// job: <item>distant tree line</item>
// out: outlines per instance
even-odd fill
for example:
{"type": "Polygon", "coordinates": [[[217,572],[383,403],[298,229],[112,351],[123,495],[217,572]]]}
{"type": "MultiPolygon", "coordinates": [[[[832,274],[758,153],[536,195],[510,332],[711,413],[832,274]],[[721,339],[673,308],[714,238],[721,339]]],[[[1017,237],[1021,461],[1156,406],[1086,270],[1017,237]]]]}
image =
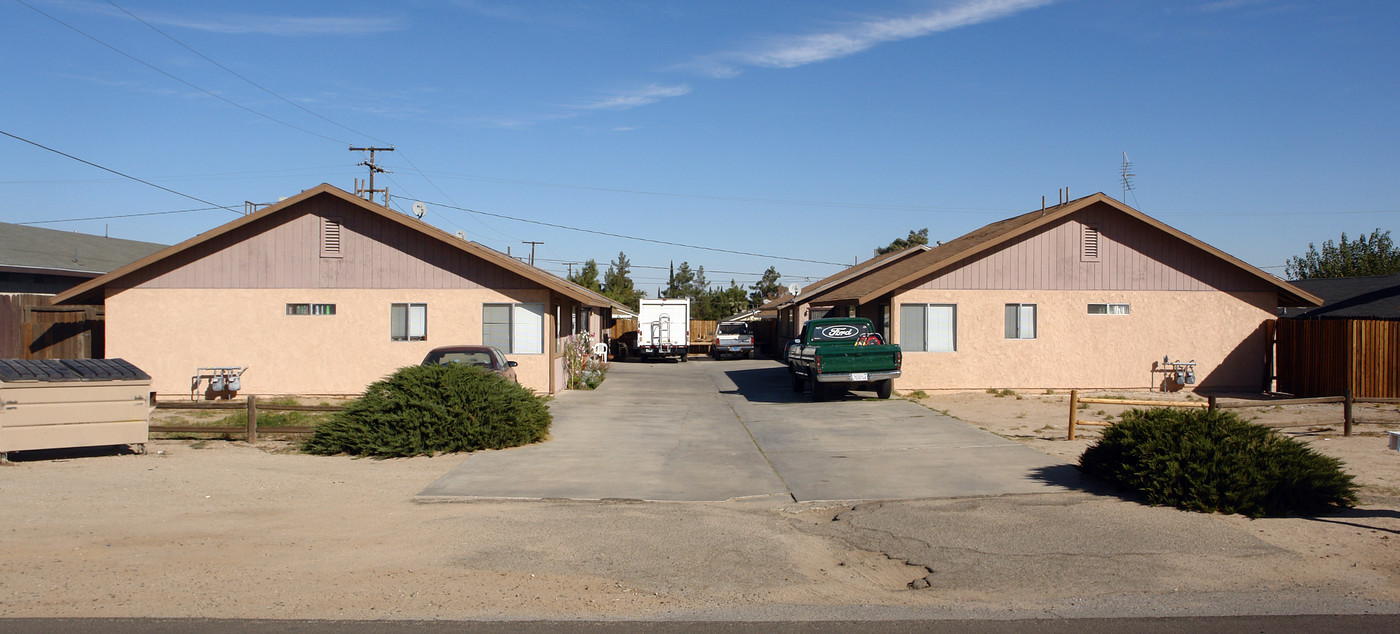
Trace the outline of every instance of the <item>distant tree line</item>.
{"type": "MultiPolygon", "coordinates": [[[[776,268],[770,266],[755,284],[745,287],[731,279],[727,287],[712,287],[706,278],[703,265],[693,269],[687,261],[678,266],[672,265],[667,284],[660,292],[665,298],[687,298],[691,300],[693,319],[720,320],[753,309],[778,296],[781,292],[780,275],[776,268]]],[[[607,270],[600,275],[597,260],[590,259],[576,272],[568,276],[569,281],[599,293],[636,311],[641,298],[648,296],[647,292],[637,288],[631,277],[631,264],[624,252],[619,252],[617,259],[611,261],[607,270]]]]}
{"type": "MultiPolygon", "coordinates": [[[[692,306],[692,318],[703,320],[720,320],[754,309],[779,296],[783,290],[780,273],[772,265],[763,273],[759,281],[746,287],[731,279],[728,286],[711,287],[703,266],[693,267],[687,262],[682,262],[678,266],[672,263],[666,286],[658,291],[665,298],[690,298],[692,306]]],[[[631,264],[624,252],[620,252],[601,276],[596,260],[589,258],[577,272],[568,275],[569,281],[599,293],[634,310],[638,310],[640,299],[647,296],[647,292],[637,288],[631,277],[631,264]]],[[[875,249],[877,254],[889,253],[913,246],[929,244],[929,228],[924,228],[916,231],[911,229],[907,238],[897,238],[887,246],[875,249]]]]}
{"type": "Polygon", "coordinates": [[[1363,235],[1351,242],[1345,233],[1341,233],[1340,244],[1330,240],[1324,242],[1320,251],[1311,242],[1305,255],[1291,257],[1285,264],[1285,275],[1292,280],[1386,275],[1400,272],[1400,250],[1396,249],[1391,239],[1389,229],[1383,232],[1378,228],[1369,236],[1363,235]]]}

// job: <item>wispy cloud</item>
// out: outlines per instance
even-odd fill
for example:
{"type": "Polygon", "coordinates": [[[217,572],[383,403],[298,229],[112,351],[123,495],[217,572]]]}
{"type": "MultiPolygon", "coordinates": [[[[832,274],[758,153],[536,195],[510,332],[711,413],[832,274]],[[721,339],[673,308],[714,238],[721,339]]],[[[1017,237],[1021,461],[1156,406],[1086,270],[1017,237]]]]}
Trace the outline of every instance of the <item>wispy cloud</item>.
{"type": "Polygon", "coordinates": [[[764,44],[748,50],[724,52],[702,58],[688,65],[692,69],[719,78],[735,76],[745,67],[792,68],[857,54],[881,44],[915,38],[995,20],[1053,3],[1057,0],[965,0],[948,6],[907,16],[871,19],[816,33],[769,38],[764,44]]]}
{"type": "Polygon", "coordinates": [[[691,86],[684,84],[666,86],[653,84],[636,90],[610,95],[593,101],[574,105],[569,107],[578,110],[624,110],[655,103],[664,99],[682,96],[691,92],[691,86]]]}
{"type": "Polygon", "coordinates": [[[142,16],[148,21],[165,25],[228,34],[252,34],[286,36],[317,35],[365,35],[403,30],[407,25],[393,17],[356,18],[352,17],[320,16],[303,17],[256,15],[245,14],[189,18],[165,15],[142,16]]]}
{"type": "Polygon", "coordinates": [[[1197,10],[1204,13],[1212,13],[1257,7],[1263,5],[1268,4],[1271,0],[1214,0],[1216,1],[1207,2],[1197,7],[1197,10]]]}
{"type": "Polygon", "coordinates": [[[584,16],[589,12],[577,10],[583,7],[551,0],[542,0],[502,2],[498,0],[452,0],[451,4],[461,10],[486,18],[510,22],[551,25],[556,27],[575,28],[590,23],[584,16]]]}
{"type": "MultiPolygon", "coordinates": [[[[362,35],[398,31],[409,27],[405,21],[397,17],[379,15],[368,17],[326,16],[301,16],[250,14],[203,14],[195,10],[186,14],[142,10],[131,10],[143,20],[152,24],[227,34],[241,34],[287,36],[335,36],[362,35]]],[[[54,4],[76,10],[129,19],[125,13],[109,4],[90,2],[83,0],[60,0],[54,4]]]]}

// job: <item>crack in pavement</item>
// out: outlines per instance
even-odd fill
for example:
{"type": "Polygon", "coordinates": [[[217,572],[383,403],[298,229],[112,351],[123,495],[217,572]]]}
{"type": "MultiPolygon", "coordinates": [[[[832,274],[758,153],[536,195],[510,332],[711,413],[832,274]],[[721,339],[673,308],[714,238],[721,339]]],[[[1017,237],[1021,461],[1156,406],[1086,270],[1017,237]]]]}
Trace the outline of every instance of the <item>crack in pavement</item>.
{"type": "Polygon", "coordinates": [[[705,375],[715,387],[716,393],[745,431],[753,445],[768,466],[782,484],[789,498],[794,502],[798,501],[790,486],[778,470],[757,440],[747,423],[730,401],[725,391],[721,389],[714,375],[705,372],[705,375]]]}

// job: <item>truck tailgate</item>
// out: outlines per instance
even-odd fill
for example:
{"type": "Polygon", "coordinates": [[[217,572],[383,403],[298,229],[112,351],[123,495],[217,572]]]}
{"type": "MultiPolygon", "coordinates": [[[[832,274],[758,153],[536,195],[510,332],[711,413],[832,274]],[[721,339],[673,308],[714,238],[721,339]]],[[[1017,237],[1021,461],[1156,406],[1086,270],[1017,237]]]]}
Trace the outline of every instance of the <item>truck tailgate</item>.
{"type": "Polygon", "coordinates": [[[899,368],[897,357],[901,348],[893,345],[869,346],[845,346],[835,347],[827,345],[820,350],[821,366],[820,372],[823,374],[891,371],[899,368]]]}

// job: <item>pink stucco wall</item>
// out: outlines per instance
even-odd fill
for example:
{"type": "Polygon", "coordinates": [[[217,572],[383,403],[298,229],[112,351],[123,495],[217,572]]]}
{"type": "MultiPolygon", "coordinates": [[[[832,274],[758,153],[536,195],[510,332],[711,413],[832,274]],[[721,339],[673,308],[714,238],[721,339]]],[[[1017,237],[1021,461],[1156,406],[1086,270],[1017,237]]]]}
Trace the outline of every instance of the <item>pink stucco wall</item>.
{"type": "Polygon", "coordinates": [[[106,300],[106,355],[124,358],[152,375],[152,389],[167,397],[188,397],[195,368],[210,366],[248,366],[242,380],[243,394],[359,394],[371,382],[389,374],[399,367],[416,364],[435,346],[482,343],[482,302],[545,303],[543,354],[506,355],[519,363],[517,370],[521,384],[540,392],[549,392],[553,323],[548,290],[349,289],[134,289],[110,293],[106,300]],[[390,304],[407,302],[428,304],[426,341],[390,341],[390,304]],[[336,315],[285,315],[287,303],[335,303],[336,315]]]}
{"type": "Polygon", "coordinates": [[[1001,290],[910,290],[893,296],[891,332],[898,343],[901,330],[900,303],[956,304],[957,348],[955,352],[904,352],[904,374],[895,384],[901,390],[980,389],[989,388],[1034,389],[1104,388],[1133,389],[1160,388],[1163,374],[1152,371],[1164,358],[1198,361],[1198,388],[1256,390],[1262,386],[1265,347],[1262,323],[1272,317],[1277,297],[1269,292],[1233,293],[1224,292],[1001,290]],[[1037,335],[1034,340],[1006,339],[1004,333],[1004,306],[1009,303],[1037,304],[1037,335]],[[1089,315],[1086,309],[1089,303],[1128,303],[1129,315],[1089,315]]]}

